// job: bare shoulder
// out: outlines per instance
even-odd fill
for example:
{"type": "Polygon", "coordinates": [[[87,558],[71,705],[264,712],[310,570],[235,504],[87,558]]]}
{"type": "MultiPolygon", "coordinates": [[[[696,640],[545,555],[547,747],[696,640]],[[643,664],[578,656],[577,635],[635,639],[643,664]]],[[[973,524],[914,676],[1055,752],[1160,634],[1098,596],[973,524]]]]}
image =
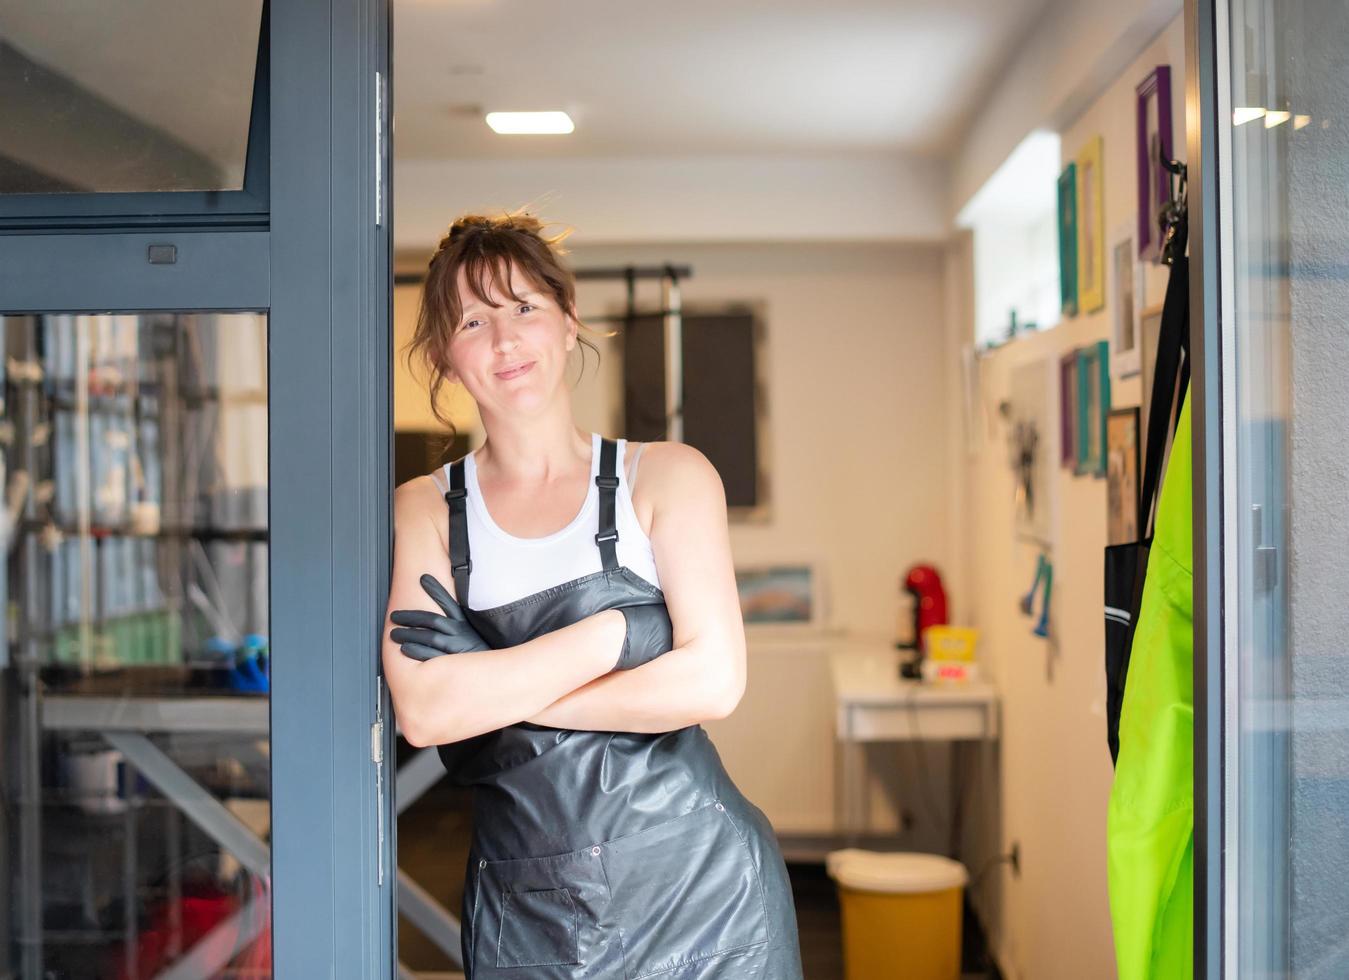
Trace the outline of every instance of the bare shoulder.
{"type": "Polygon", "coordinates": [[[634,507],[642,517],[658,518],[660,513],[679,508],[684,503],[725,506],[724,488],[718,471],[700,450],[687,444],[670,441],[657,441],[644,444],[638,477],[633,490],[634,507]]]}
{"type": "Polygon", "coordinates": [[[394,488],[394,516],[395,534],[400,529],[424,529],[428,521],[436,529],[442,544],[448,553],[448,525],[447,508],[438,486],[429,474],[415,477],[394,488]]]}

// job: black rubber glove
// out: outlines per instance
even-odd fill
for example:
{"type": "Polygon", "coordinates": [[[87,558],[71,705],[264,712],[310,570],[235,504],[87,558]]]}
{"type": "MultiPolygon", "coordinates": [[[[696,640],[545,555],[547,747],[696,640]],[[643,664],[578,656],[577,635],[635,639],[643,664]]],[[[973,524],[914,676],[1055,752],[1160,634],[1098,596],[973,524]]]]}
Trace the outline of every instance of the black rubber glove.
{"type": "Polygon", "coordinates": [[[631,669],[655,659],[673,648],[673,628],[666,604],[661,602],[619,607],[626,620],[626,632],[623,646],[615,670],[631,669]]]}
{"type": "Polygon", "coordinates": [[[389,618],[400,627],[390,631],[389,637],[400,645],[401,651],[407,656],[424,661],[440,655],[493,649],[482,638],[468,621],[462,608],[433,575],[425,574],[420,577],[422,587],[444,612],[444,616],[425,610],[394,610],[389,618]]]}

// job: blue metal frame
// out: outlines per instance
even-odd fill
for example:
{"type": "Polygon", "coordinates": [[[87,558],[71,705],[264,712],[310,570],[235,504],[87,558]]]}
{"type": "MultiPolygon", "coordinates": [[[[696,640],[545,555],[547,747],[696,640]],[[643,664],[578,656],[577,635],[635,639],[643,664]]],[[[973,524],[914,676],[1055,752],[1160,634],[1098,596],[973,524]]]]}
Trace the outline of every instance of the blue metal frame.
{"type": "Polygon", "coordinates": [[[263,47],[269,51],[249,145],[247,191],[209,195],[49,195],[0,198],[0,312],[199,310],[267,310],[269,315],[269,506],[270,554],[273,957],[275,976],[388,980],[394,975],[396,946],[392,718],[379,671],[379,646],[390,574],[392,453],[390,100],[390,0],[278,0],[267,5],[263,47]],[[149,245],[175,245],[177,262],[152,265],[147,250],[149,245]]]}
{"type": "Polygon", "coordinates": [[[271,12],[272,63],[271,362],[287,383],[274,385],[271,404],[273,616],[273,789],[274,971],[280,977],[383,978],[393,975],[395,939],[392,793],[388,790],[394,728],[377,666],[391,555],[391,243],[388,202],[390,100],[376,82],[390,77],[390,10],[387,0],[335,0],[305,3],[275,2],[271,12]],[[380,105],[383,146],[376,146],[376,105],[380,105]]]}

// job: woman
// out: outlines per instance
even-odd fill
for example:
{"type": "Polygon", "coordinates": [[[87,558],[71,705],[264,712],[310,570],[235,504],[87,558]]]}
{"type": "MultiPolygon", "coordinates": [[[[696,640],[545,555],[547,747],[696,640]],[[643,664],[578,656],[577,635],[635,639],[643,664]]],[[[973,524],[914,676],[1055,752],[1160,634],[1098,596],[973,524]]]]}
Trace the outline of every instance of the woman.
{"type": "Polygon", "coordinates": [[[745,684],[744,636],[733,572],[722,483],[702,453],[681,443],[651,442],[627,459],[627,443],[577,431],[564,378],[569,353],[580,343],[572,277],[560,261],[559,237],[543,238],[536,218],[511,214],[457,219],[431,261],[413,347],[432,367],[432,405],[442,382],[461,383],[475,399],[488,438],[480,449],[433,474],[401,484],[395,493],[395,557],[383,665],[403,734],[413,745],[437,745],[453,781],[473,788],[473,836],[465,881],[461,941],[467,977],[799,980],[802,975],[792,893],[783,860],[766,816],[737,791],[699,722],[729,714],[745,684]],[[640,454],[641,490],[633,491],[640,454]]]}

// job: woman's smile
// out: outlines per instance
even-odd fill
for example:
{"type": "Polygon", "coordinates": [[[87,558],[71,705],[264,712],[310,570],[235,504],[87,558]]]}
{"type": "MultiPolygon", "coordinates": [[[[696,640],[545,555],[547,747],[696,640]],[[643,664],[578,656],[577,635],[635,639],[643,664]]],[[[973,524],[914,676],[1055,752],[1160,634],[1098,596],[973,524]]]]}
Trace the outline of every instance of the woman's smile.
{"type": "Polygon", "coordinates": [[[505,371],[496,372],[496,377],[506,381],[523,375],[531,369],[534,363],[531,361],[514,367],[505,371]]]}

